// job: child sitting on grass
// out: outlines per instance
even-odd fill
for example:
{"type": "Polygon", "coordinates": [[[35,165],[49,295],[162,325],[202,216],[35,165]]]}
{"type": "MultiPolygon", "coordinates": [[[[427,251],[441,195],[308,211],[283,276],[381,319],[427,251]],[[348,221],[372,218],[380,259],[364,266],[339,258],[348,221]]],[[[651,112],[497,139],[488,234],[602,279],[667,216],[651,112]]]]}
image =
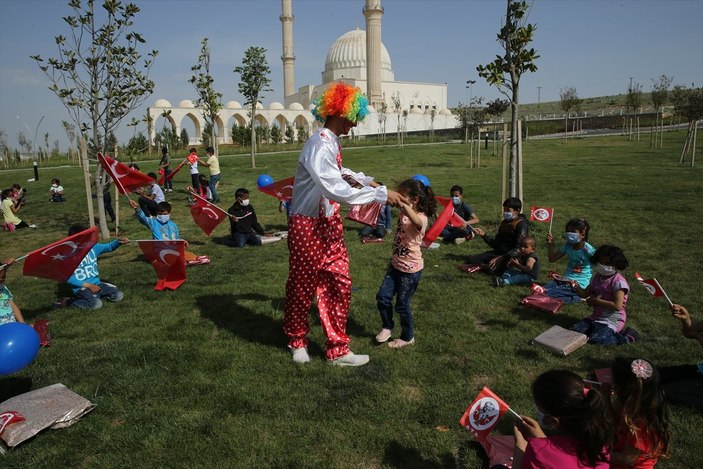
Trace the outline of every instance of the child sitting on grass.
{"type": "Polygon", "coordinates": [[[668,456],[670,439],[669,422],[668,413],[660,383],[660,375],[656,368],[645,359],[615,358],[612,366],[613,390],[616,398],[613,404],[615,419],[615,430],[614,441],[611,453],[611,469],[620,469],[633,468],[637,469],[652,468],[656,465],[658,458],[668,456]]]}
{"type": "MultiPolygon", "coordinates": [[[[576,281],[581,288],[586,288],[590,281],[592,274],[591,258],[595,252],[595,248],[588,241],[590,226],[585,219],[572,219],[567,222],[564,235],[565,244],[555,251],[554,238],[550,232],[546,238],[548,250],[548,258],[550,262],[555,262],[564,257],[567,257],[567,267],[563,277],[569,280],[576,281]]],[[[559,299],[566,304],[578,303],[582,299],[569,282],[553,280],[544,285],[544,294],[550,297],[559,299]]]]}
{"type": "Polygon", "coordinates": [[[622,250],[616,246],[608,245],[603,245],[596,250],[592,258],[596,272],[587,288],[583,290],[576,280],[570,283],[582,298],[587,298],[586,303],[593,308],[593,313],[588,317],[576,323],[571,329],[587,335],[589,343],[601,345],[619,345],[631,343],[639,340],[639,334],[633,328],[625,327],[627,317],[626,312],[626,305],[628,300],[629,286],[626,280],[619,272],[627,268],[628,262],[622,250]]]}
{"type": "MultiPolygon", "coordinates": [[[[115,285],[102,281],[98,268],[98,257],[104,253],[112,252],[122,245],[129,243],[129,239],[123,237],[109,242],[95,244],[82,260],[66,283],[72,288],[73,297],[60,299],[53,305],[58,308],[67,306],[93,310],[101,308],[103,304],[102,299],[114,302],[122,301],[124,294],[115,285]]],[[[75,225],[69,228],[68,235],[71,236],[85,230],[85,226],[75,225]]]]}
{"type": "Polygon", "coordinates": [[[65,198],[63,197],[64,193],[64,188],[60,184],[60,179],[52,179],[51,184],[50,191],[49,189],[50,195],[50,202],[64,202],[65,198]]]}
{"type": "MultiPolygon", "coordinates": [[[[141,209],[136,201],[130,200],[130,206],[135,209],[135,214],[140,223],[148,227],[152,233],[152,239],[157,240],[180,240],[180,234],[177,224],[170,220],[171,206],[169,202],[161,202],[157,205],[156,218],[147,217],[141,209]]],[[[198,256],[188,251],[184,251],[184,255],[186,266],[191,266],[205,264],[210,262],[209,256],[198,256]]],[[[185,247],[188,247],[188,243],[185,239],[185,247]]]]}
{"type": "Polygon", "coordinates": [[[36,225],[27,223],[16,216],[22,206],[22,203],[15,204],[13,197],[14,192],[13,189],[6,189],[0,194],[3,217],[3,228],[7,231],[15,231],[16,229],[29,228],[36,228],[36,225]]]}
{"type": "Polygon", "coordinates": [[[494,277],[494,286],[501,287],[509,285],[532,285],[538,277],[539,271],[539,264],[537,256],[535,255],[536,247],[536,241],[534,237],[530,236],[526,236],[520,242],[520,246],[517,256],[510,259],[507,264],[508,267],[500,277],[494,277]]]}
{"type": "Polygon", "coordinates": [[[479,219],[473,211],[473,208],[464,201],[463,196],[463,188],[458,185],[454,185],[450,190],[450,195],[453,205],[454,213],[464,220],[464,226],[459,227],[455,227],[449,224],[444,228],[440,235],[443,239],[443,243],[451,243],[460,244],[475,237],[472,225],[478,223],[479,219]]]}
{"type": "Polygon", "coordinates": [[[6,275],[10,265],[15,264],[15,259],[11,258],[8,258],[2,261],[5,267],[0,268],[0,325],[1,325],[13,322],[18,322],[25,323],[24,319],[20,310],[14,301],[14,297],[6,285],[6,275]]]}

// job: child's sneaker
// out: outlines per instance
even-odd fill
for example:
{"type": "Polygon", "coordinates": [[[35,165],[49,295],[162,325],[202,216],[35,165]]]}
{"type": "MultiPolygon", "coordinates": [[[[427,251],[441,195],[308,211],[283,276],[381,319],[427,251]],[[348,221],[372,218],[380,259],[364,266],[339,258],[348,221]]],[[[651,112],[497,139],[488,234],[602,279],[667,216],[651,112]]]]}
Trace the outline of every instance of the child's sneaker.
{"type": "Polygon", "coordinates": [[[492,285],[495,287],[504,287],[505,285],[505,281],[501,278],[496,276],[496,277],[493,278],[492,285]]]}
{"type": "Polygon", "coordinates": [[[634,328],[630,327],[626,327],[623,331],[622,333],[625,337],[627,339],[628,343],[633,343],[637,342],[641,340],[641,336],[640,335],[634,328]]]}
{"type": "Polygon", "coordinates": [[[365,244],[381,243],[384,241],[383,238],[379,238],[368,236],[370,237],[363,237],[361,240],[362,243],[365,244]]]}
{"type": "Polygon", "coordinates": [[[467,239],[464,237],[460,237],[453,240],[454,244],[458,245],[464,243],[467,239]]]}
{"type": "Polygon", "coordinates": [[[310,357],[309,356],[306,347],[296,348],[298,349],[290,348],[294,362],[299,363],[306,363],[310,361],[310,357]]]}
{"type": "Polygon", "coordinates": [[[388,343],[388,347],[391,348],[395,349],[404,347],[409,345],[413,345],[415,342],[414,338],[409,341],[405,341],[401,339],[398,338],[388,343]]]}
{"type": "Polygon", "coordinates": [[[201,255],[203,256],[198,256],[196,259],[186,262],[186,266],[194,266],[206,264],[210,263],[210,258],[207,256],[201,255]]]}
{"type": "Polygon", "coordinates": [[[357,355],[349,351],[349,353],[338,358],[333,360],[329,360],[327,361],[333,365],[340,366],[361,366],[367,364],[369,361],[369,355],[357,355]]]}
{"type": "Polygon", "coordinates": [[[375,338],[376,342],[380,343],[384,343],[388,341],[388,340],[391,336],[392,332],[390,329],[383,328],[376,336],[375,338]]]}

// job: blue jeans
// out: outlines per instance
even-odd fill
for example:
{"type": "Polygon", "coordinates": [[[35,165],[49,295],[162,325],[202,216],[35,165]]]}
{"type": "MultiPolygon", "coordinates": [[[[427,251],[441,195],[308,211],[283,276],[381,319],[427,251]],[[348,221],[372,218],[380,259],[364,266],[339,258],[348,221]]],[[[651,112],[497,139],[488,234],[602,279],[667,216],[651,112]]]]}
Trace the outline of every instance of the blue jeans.
{"type": "Polygon", "coordinates": [[[379,224],[373,227],[366,225],[359,229],[358,233],[360,237],[365,237],[372,236],[376,238],[384,238],[386,234],[386,227],[379,224]]]}
{"type": "Polygon", "coordinates": [[[172,181],[168,176],[173,172],[169,169],[167,167],[164,171],[164,184],[163,188],[166,189],[172,189],[172,181]]]}
{"type": "Polygon", "coordinates": [[[620,345],[630,343],[630,340],[623,334],[614,331],[605,324],[597,322],[587,318],[585,318],[572,326],[571,330],[588,335],[588,343],[599,345],[620,345]]]}
{"type": "Polygon", "coordinates": [[[191,184],[195,192],[199,192],[200,187],[199,174],[200,173],[195,173],[197,174],[191,174],[191,184]]]}
{"type": "Polygon", "coordinates": [[[376,297],[378,308],[381,316],[382,328],[392,330],[394,326],[393,317],[393,306],[392,302],[394,294],[396,297],[395,309],[399,316],[402,330],[400,338],[405,341],[411,341],[414,337],[414,332],[412,312],[410,303],[412,297],[416,290],[423,272],[405,273],[398,270],[393,267],[390,267],[383,280],[376,297]]]}
{"type": "Polygon", "coordinates": [[[565,304],[571,304],[578,303],[581,299],[575,289],[568,284],[563,283],[559,283],[555,281],[551,281],[544,285],[544,295],[561,300],[565,304]]]}
{"type": "Polygon", "coordinates": [[[254,233],[234,233],[231,235],[230,246],[237,247],[241,248],[248,244],[254,246],[261,246],[261,238],[254,233]]]}
{"type": "Polygon", "coordinates": [[[464,238],[469,235],[474,231],[468,228],[454,227],[450,226],[451,227],[445,227],[439,236],[442,236],[444,243],[452,243],[456,239],[460,238],[464,238]]]}
{"type": "Polygon", "coordinates": [[[214,203],[218,203],[220,200],[219,195],[216,188],[218,182],[219,182],[221,174],[217,174],[215,175],[211,175],[209,182],[209,187],[212,197],[213,204],[214,203]]]}
{"type": "Polygon", "coordinates": [[[503,273],[501,278],[503,279],[505,285],[530,285],[535,282],[532,276],[516,269],[508,269],[503,273]]]}
{"type": "Polygon", "coordinates": [[[67,301],[66,305],[83,309],[100,309],[102,306],[102,297],[109,301],[118,302],[122,300],[125,295],[114,285],[109,283],[101,282],[97,284],[100,288],[99,293],[94,293],[88,288],[81,288],[72,298],[67,301]]]}

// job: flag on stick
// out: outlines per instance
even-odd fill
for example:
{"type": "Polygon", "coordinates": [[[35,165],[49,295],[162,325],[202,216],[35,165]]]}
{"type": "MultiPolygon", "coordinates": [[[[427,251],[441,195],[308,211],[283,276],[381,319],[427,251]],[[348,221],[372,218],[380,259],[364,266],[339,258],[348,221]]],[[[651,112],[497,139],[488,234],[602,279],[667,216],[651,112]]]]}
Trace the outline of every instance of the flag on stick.
{"type": "Polygon", "coordinates": [[[224,210],[216,205],[211,203],[202,197],[191,191],[191,195],[196,199],[196,203],[189,208],[194,221],[203,231],[209,237],[211,234],[218,225],[229,217],[229,214],[224,210]]]}
{"type": "Polygon", "coordinates": [[[165,175],[165,171],[161,172],[161,176],[158,183],[161,186],[163,186],[166,180],[171,180],[180,170],[184,165],[186,160],[182,161],[177,167],[168,174],[168,176],[165,175]]]}
{"type": "Polygon", "coordinates": [[[548,208],[535,206],[531,206],[530,219],[532,221],[544,222],[543,223],[549,222],[549,233],[551,234],[552,225],[553,221],[554,213],[554,208],[548,208]]]}
{"type": "Polygon", "coordinates": [[[98,153],[97,158],[103,168],[115,183],[120,193],[125,195],[139,188],[150,184],[154,182],[152,178],[108,156],[98,153]]]}
{"type": "Polygon", "coordinates": [[[460,424],[466,428],[480,441],[485,441],[489,434],[506,412],[511,410],[508,405],[488,388],[485,386],[470,405],[460,420],[460,424]]]}
{"type": "Polygon", "coordinates": [[[286,202],[290,201],[292,197],[294,181],[294,177],[289,177],[284,179],[280,180],[266,186],[258,188],[259,191],[272,196],[286,202]]]}
{"type": "Polygon", "coordinates": [[[139,240],[138,245],[148,260],[154,267],[157,277],[157,283],[154,290],[160,291],[166,289],[175,290],[186,281],[185,263],[184,254],[185,240],[179,240],[165,241],[159,240],[139,240]]]}
{"type": "Polygon", "coordinates": [[[663,296],[666,298],[670,305],[674,305],[671,301],[668,296],[659,283],[656,278],[649,279],[645,279],[637,272],[635,272],[634,276],[642,286],[646,288],[647,290],[654,298],[663,296]]]}
{"type": "Polygon", "coordinates": [[[97,227],[93,227],[60,240],[36,250],[26,255],[26,259],[23,266],[23,275],[49,279],[64,282],[70,277],[86,255],[97,242],[98,238],[97,227]]]}
{"type": "Polygon", "coordinates": [[[442,211],[430,228],[427,231],[422,241],[421,246],[427,248],[435,241],[447,224],[449,224],[454,214],[453,204],[450,198],[435,196],[438,205],[443,207],[442,211]]]}

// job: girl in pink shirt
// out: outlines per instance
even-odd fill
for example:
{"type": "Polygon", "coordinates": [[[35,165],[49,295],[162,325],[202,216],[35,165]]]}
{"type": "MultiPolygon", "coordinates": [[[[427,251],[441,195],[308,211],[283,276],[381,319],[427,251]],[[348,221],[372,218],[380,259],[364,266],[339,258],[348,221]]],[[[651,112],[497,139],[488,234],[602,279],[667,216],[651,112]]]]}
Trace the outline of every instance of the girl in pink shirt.
{"type": "Polygon", "coordinates": [[[399,214],[396,235],[393,241],[393,253],[391,263],[376,297],[382,323],[382,329],[376,337],[377,343],[384,343],[390,339],[394,325],[393,318],[393,296],[397,297],[395,308],[400,318],[401,336],[387,344],[392,348],[400,348],[414,343],[414,328],[410,301],[419,283],[424,265],[420,246],[428,225],[428,218],[435,215],[436,203],[432,189],[416,179],[408,179],[399,184],[397,191],[410,202],[400,204],[401,209],[399,214]]]}
{"type": "Polygon", "coordinates": [[[597,389],[586,389],[582,378],[573,372],[565,370],[552,370],[544,373],[535,380],[532,386],[532,391],[536,407],[537,420],[523,415],[514,430],[516,444],[514,455],[513,467],[524,469],[543,469],[586,468],[609,469],[609,455],[608,448],[612,439],[612,423],[606,399],[597,389]],[[551,436],[547,436],[542,428],[549,432],[551,436]]]}

